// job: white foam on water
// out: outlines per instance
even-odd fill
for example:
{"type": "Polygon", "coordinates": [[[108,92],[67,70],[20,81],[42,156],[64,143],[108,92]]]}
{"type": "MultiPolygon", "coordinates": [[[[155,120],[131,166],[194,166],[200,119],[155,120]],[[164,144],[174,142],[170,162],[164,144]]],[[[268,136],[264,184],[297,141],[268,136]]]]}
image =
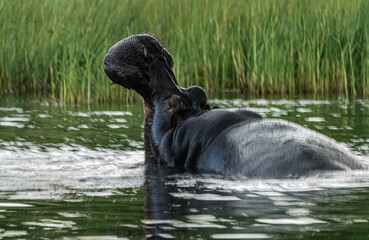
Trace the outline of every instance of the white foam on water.
{"type": "Polygon", "coordinates": [[[308,217],[297,217],[295,218],[282,218],[264,219],[260,218],[255,220],[257,222],[275,225],[301,225],[320,224],[327,224],[327,222],[321,220],[308,217]]]}
{"type": "Polygon", "coordinates": [[[81,146],[72,146],[62,145],[57,148],[49,148],[45,151],[35,146],[30,145],[26,148],[22,147],[18,148],[13,146],[11,150],[4,150],[0,151],[0,177],[1,175],[0,188],[0,192],[13,192],[13,194],[8,195],[6,199],[49,199],[60,200],[65,194],[82,188],[88,196],[100,196],[115,195],[114,191],[106,190],[107,189],[138,187],[142,185],[144,180],[144,155],[143,151],[120,151],[108,149],[91,149],[81,146]],[[99,189],[105,190],[102,193],[99,189]],[[92,192],[87,189],[95,190],[92,192]]]}
{"type": "Polygon", "coordinates": [[[256,233],[226,233],[222,234],[213,234],[212,233],[211,238],[216,239],[268,239],[273,237],[271,236],[266,234],[256,233]]]}
{"type": "Polygon", "coordinates": [[[21,207],[19,208],[30,207],[34,207],[33,205],[20,203],[3,202],[2,202],[0,203],[0,207],[14,208],[18,208],[21,207]]]}

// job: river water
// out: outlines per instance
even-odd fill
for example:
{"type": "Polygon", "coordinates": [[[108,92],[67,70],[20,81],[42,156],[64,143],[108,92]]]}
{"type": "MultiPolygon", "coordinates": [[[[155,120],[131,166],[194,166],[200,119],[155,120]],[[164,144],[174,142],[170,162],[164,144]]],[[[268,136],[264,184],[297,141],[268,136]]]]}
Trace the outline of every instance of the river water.
{"type": "MultiPolygon", "coordinates": [[[[181,172],[166,167],[145,169],[143,145],[143,111],[141,103],[125,106],[117,104],[111,105],[96,104],[83,106],[66,105],[49,101],[11,100],[0,101],[0,239],[143,239],[147,238],[168,239],[369,239],[369,172],[363,171],[327,173],[305,178],[281,180],[265,180],[181,172]]],[[[360,155],[364,164],[369,165],[369,105],[368,101],[339,99],[329,100],[260,100],[221,100],[213,99],[212,105],[233,109],[244,108],[253,110],[272,118],[281,118],[295,122],[320,132],[348,145],[356,155],[360,155]]]]}

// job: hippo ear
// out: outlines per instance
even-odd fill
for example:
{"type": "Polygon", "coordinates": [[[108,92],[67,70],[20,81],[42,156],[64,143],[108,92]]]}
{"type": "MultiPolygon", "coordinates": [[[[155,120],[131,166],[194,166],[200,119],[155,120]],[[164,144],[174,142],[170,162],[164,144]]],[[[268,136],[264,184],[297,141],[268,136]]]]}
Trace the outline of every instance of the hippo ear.
{"type": "Polygon", "coordinates": [[[149,51],[145,46],[143,51],[144,55],[144,59],[146,63],[151,63],[153,61],[153,57],[149,52],[149,51]]]}
{"type": "Polygon", "coordinates": [[[148,59],[149,55],[148,51],[146,47],[144,47],[144,51],[143,49],[145,59],[148,59]]]}

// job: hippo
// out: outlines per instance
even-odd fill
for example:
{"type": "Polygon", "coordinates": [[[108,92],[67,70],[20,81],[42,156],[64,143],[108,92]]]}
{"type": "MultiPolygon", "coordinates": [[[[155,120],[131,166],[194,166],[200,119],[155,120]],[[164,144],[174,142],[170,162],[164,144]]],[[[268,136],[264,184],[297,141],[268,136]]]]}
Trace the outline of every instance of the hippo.
{"type": "Polygon", "coordinates": [[[293,178],[311,175],[321,171],[354,170],[366,168],[361,162],[345,145],[317,132],[288,121],[277,119],[268,119],[255,112],[247,110],[232,111],[224,109],[215,109],[210,107],[207,100],[206,94],[202,88],[194,86],[186,89],[179,86],[173,70],[174,63],[172,57],[156,38],[147,34],[140,34],[131,36],[120,41],[111,47],[104,59],[105,67],[105,72],[111,81],[124,87],[135,91],[142,96],[144,107],[144,135],[145,163],[163,166],[168,166],[203,173],[213,173],[231,176],[238,175],[253,178],[293,178]]]}

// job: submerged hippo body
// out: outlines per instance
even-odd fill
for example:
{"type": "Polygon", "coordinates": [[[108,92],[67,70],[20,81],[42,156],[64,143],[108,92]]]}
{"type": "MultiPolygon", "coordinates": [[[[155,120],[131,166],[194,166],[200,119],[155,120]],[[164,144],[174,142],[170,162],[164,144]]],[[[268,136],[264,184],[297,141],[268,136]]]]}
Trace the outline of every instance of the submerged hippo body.
{"type": "Polygon", "coordinates": [[[112,81],[125,87],[136,91],[143,97],[145,109],[145,123],[144,127],[145,155],[146,163],[159,164],[169,166],[182,167],[202,172],[211,172],[229,175],[240,174],[248,177],[275,178],[297,177],[310,174],[322,170],[340,170],[363,169],[362,165],[346,147],[323,135],[293,123],[281,120],[266,119],[254,112],[245,110],[233,111],[210,109],[206,96],[201,88],[193,87],[186,89],[179,87],[172,69],[174,64],[172,58],[165,48],[154,38],[148,35],[134,35],[119,42],[110,49],[104,61],[106,66],[105,71],[112,81]]]}

